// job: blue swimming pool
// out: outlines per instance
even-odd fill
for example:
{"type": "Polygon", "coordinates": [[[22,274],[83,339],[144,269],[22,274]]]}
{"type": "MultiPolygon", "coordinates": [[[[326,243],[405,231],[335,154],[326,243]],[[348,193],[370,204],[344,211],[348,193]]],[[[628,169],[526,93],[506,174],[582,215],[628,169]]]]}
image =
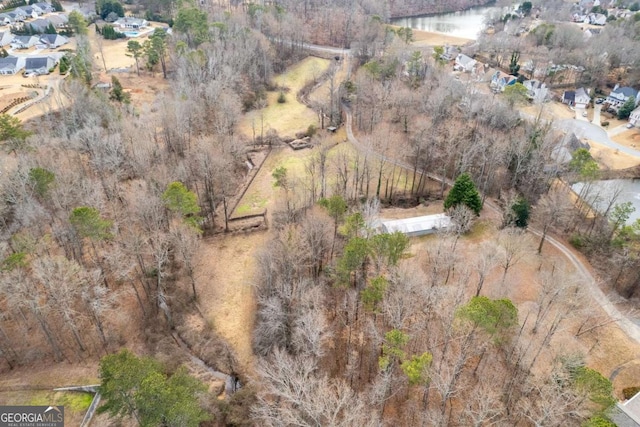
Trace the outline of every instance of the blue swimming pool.
{"type": "Polygon", "coordinates": [[[135,31],[125,31],[124,34],[128,37],[137,37],[141,34],[139,32],[135,31]]]}

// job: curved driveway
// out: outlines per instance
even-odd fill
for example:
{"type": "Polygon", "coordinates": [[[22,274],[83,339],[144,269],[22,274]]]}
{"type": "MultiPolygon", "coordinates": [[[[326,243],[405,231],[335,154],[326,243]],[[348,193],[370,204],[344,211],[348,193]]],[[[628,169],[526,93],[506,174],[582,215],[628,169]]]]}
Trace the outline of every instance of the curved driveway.
{"type": "Polygon", "coordinates": [[[587,121],[571,119],[564,119],[553,122],[553,126],[557,128],[569,132],[575,133],[578,138],[585,138],[589,139],[613,149],[617,150],[622,153],[637,157],[640,157],[640,151],[632,149],[611,140],[607,132],[602,128],[587,121]]]}

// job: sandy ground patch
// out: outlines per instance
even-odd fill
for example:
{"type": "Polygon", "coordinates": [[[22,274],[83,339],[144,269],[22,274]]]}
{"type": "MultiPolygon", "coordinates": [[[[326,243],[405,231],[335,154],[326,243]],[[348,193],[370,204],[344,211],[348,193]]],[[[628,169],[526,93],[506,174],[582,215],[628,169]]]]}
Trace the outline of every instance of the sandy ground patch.
{"type": "Polygon", "coordinates": [[[612,170],[629,168],[640,164],[640,159],[630,155],[622,153],[615,149],[610,148],[606,146],[590,140],[588,142],[591,147],[590,152],[595,160],[604,168],[612,170]]]}
{"type": "Polygon", "coordinates": [[[543,104],[542,105],[542,112],[540,113],[540,106],[534,105],[530,105],[521,108],[521,110],[533,117],[537,117],[538,114],[541,114],[541,118],[551,120],[569,119],[575,117],[575,112],[570,109],[567,105],[556,102],[548,102],[543,104]]]}
{"type": "MultiPolygon", "coordinates": [[[[464,38],[456,37],[444,34],[413,29],[414,40],[413,44],[419,46],[434,46],[455,45],[460,46],[472,42],[473,40],[464,38]]],[[[391,26],[397,28],[399,27],[391,26]]]]}
{"type": "Polygon", "coordinates": [[[612,140],[617,143],[631,148],[638,149],[640,148],[640,129],[636,128],[632,128],[634,129],[629,129],[619,134],[612,137],[612,140]]]}

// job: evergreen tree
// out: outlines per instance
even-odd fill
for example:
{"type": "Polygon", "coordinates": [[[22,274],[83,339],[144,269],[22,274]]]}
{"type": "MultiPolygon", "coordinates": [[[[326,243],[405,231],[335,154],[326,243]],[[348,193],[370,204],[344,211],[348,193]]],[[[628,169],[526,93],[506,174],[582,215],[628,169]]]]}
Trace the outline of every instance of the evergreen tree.
{"type": "Polygon", "coordinates": [[[469,174],[465,173],[457,178],[452,188],[444,201],[444,208],[447,210],[461,204],[465,205],[478,216],[482,208],[482,202],[478,191],[469,174]]]}
{"type": "Polygon", "coordinates": [[[625,119],[629,118],[630,114],[634,110],[635,106],[635,99],[632,95],[620,108],[618,111],[618,118],[621,119],[625,119]]]}

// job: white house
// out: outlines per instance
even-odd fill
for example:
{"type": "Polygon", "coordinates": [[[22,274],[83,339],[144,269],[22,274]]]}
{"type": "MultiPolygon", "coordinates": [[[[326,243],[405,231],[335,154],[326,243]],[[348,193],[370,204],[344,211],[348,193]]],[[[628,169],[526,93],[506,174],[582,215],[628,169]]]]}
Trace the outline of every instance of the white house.
{"type": "Polygon", "coordinates": [[[31,18],[35,19],[39,17],[40,13],[37,10],[30,6],[21,6],[23,7],[16,8],[15,11],[19,10],[23,12],[26,18],[31,18]]]}
{"type": "Polygon", "coordinates": [[[51,4],[44,2],[34,4],[30,6],[34,8],[34,9],[40,12],[40,14],[45,14],[50,13],[55,11],[55,10],[51,4]]]}
{"type": "Polygon", "coordinates": [[[578,108],[587,108],[588,104],[589,104],[591,99],[588,93],[585,89],[581,87],[575,91],[575,98],[574,103],[577,109],[578,108]]]}
{"type": "Polygon", "coordinates": [[[67,43],[68,43],[68,39],[62,35],[56,34],[43,34],[40,38],[38,43],[36,45],[37,48],[42,49],[54,49],[59,47],[67,43]]]}
{"type": "Polygon", "coordinates": [[[122,17],[114,22],[114,29],[132,30],[136,30],[144,28],[148,26],[148,22],[146,20],[137,18],[129,17],[122,17]]]}
{"type": "Polygon", "coordinates": [[[458,54],[455,59],[454,66],[454,70],[459,71],[468,72],[472,72],[477,61],[466,55],[462,54],[458,54]]]}
{"type": "Polygon", "coordinates": [[[25,63],[24,58],[10,56],[4,58],[0,58],[0,75],[13,75],[19,72],[23,68],[25,63]]]}
{"type": "Polygon", "coordinates": [[[6,13],[0,13],[0,25],[10,25],[14,22],[10,15],[6,13]]]}
{"type": "Polygon", "coordinates": [[[614,108],[618,108],[622,106],[632,95],[635,99],[635,107],[639,104],[640,100],[638,96],[638,91],[630,87],[620,87],[617,84],[606,99],[606,102],[610,104],[614,108]]]}
{"type": "Polygon", "coordinates": [[[549,91],[545,84],[537,80],[527,80],[522,83],[527,90],[527,97],[534,100],[546,102],[549,98],[549,91]]]}
{"type": "Polygon", "coordinates": [[[636,127],[640,127],[640,107],[638,107],[631,112],[629,119],[629,123],[636,127]]]}
{"type": "Polygon", "coordinates": [[[382,226],[381,227],[382,232],[389,233],[400,232],[405,234],[408,236],[418,236],[435,233],[440,230],[448,230],[452,225],[451,218],[444,214],[438,214],[395,220],[387,220],[381,219],[382,226]]]}
{"type": "Polygon", "coordinates": [[[25,73],[35,73],[41,75],[49,74],[51,69],[57,64],[54,58],[47,56],[35,56],[33,57],[27,57],[25,65],[25,73]]]}
{"type": "Polygon", "coordinates": [[[3,31],[5,32],[0,32],[0,47],[3,47],[8,45],[13,41],[14,37],[15,36],[8,31],[3,31]]]}
{"type": "Polygon", "coordinates": [[[596,13],[590,13],[587,17],[586,21],[590,24],[604,26],[606,23],[607,18],[604,14],[596,13]]]}
{"type": "Polygon", "coordinates": [[[37,44],[40,39],[36,36],[16,36],[10,46],[14,49],[27,49],[37,44]]]}

